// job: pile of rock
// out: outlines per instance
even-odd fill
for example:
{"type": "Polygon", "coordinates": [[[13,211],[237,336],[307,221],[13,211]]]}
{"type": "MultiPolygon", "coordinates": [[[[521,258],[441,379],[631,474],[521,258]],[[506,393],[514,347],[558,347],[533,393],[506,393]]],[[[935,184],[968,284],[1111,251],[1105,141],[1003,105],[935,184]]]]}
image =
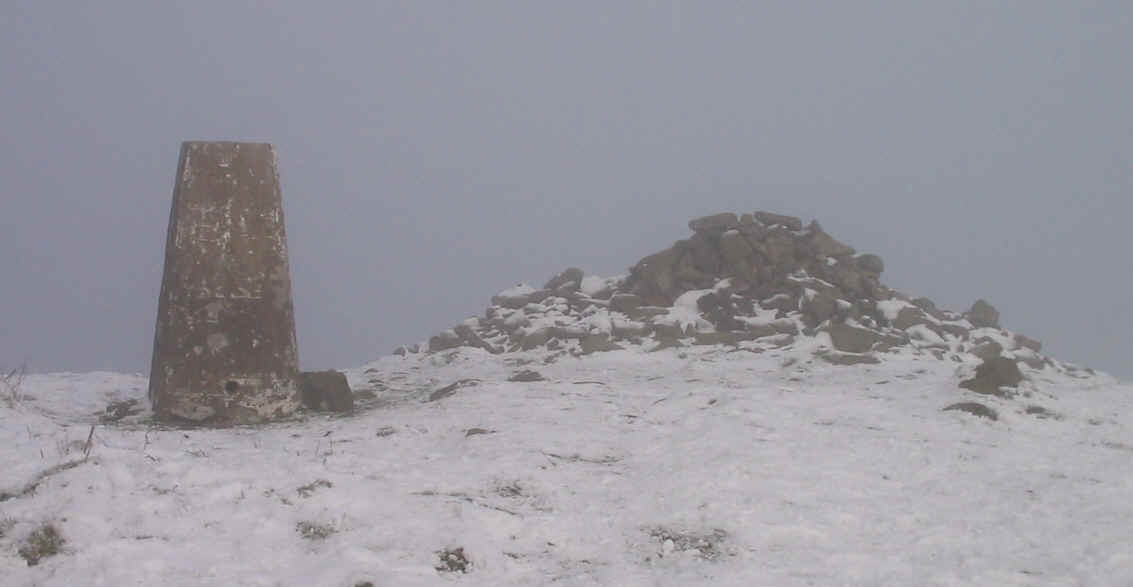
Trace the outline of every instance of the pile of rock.
{"type": "Polygon", "coordinates": [[[688,224],[694,235],[635,263],[627,275],[611,278],[588,276],[576,268],[566,269],[538,289],[522,284],[495,295],[483,318],[472,318],[430,339],[426,349],[398,349],[398,353],[425,351],[434,352],[463,346],[480,348],[495,353],[540,350],[581,355],[619,349],[627,345],[647,345],[650,350],[693,344],[717,344],[780,347],[794,343],[799,336],[821,337],[820,356],[836,365],[876,362],[878,352],[909,347],[961,363],[965,353],[985,359],[1004,357],[1038,368],[1055,364],[1039,353],[1041,346],[1037,341],[1000,329],[998,310],[980,299],[964,314],[939,309],[927,298],[912,299],[881,284],[884,262],[876,255],[859,253],[826,233],[816,221],[805,226],[799,218],[766,212],[739,215],[727,213],[692,219],[688,224]]]}

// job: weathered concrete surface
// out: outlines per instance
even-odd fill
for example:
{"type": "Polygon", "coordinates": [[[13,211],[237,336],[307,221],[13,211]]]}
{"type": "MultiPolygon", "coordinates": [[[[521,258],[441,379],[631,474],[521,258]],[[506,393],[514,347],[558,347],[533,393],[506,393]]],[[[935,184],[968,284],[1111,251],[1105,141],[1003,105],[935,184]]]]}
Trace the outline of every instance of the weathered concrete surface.
{"type": "Polygon", "coordinates": [[[287,416],[298,408],[298,360],[281,194],[274,150],[270,144],[223,142],[184,142],[174,188],[166,247],[164,273],[158,306],[149,391],[157,419],[223,426],[256,423],[287,416]]]}

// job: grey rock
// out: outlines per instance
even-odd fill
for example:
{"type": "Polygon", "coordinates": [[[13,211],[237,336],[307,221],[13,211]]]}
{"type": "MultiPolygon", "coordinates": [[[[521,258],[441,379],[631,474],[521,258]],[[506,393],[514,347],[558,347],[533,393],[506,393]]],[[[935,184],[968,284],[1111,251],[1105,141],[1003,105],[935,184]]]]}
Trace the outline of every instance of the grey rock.
{"type": "Polygon", "coordinates": [[[748,332],[712,332],[708,333],[699,333],[695,335],[695,345],[713,345],[722,344],[735,346],[744,341],[753,340],[755,337],[754,333],[748,332]]]}
{"type": "Polygon", "coordinates": [[[871,254],[862,254],[855,257],[855,263],[860,270],[864,272],[871,273],[875,275],[880,275],[884,270],[884,262],[879,256],[871,254]]]}
{"type": "Polygon", "coordinates": [[[863,353],[873,350],[883,351],[895,346],[899,346],[908,343],[908,337],[887,334],[867,328],[840,323],[835,323],[827,326],[824,330],[829,333],[833,344],[837,350],[854,353],[863,353]]]}
{"type": "Polygon", "coordinates": [[[837,309],[836,299],[828,293],[824,292],[819,292],[808,300],[804,297],[800,301],[802,313],[808,320],[810,326],[815,326],[835,316],[837,309]]]}
{"type": "Polygon", "coordinates": [[[580,325],[570,325],[568,326],[556,325],[550,327],[550,336],[562,340],[582,340],[590,334],[589,327],[580,325]]]}
{"type": "Polygon", "coordinates": [[[571,267],[552,278],[544,285],[544,289],[554,291],[566,286],[572,290],[577,290],[584,276],[583,270],[577,268],[571,267]]]}
{"type": "Polygon", "coordinates": [[[612,296],[609,301],[609,310],[630,314],[642,305],[642,300],[639,295],[620,293],[612,296]]]}
{"type": "Polygon", "coordinates": [[[930,299],[926,297],[919,297],[912,300],[912,303],[928,314],[938,318],[941,317],[937,315],[939,312],[935,303],[930,299]]]}
{"type": "Polygon", "coordinates": [[[666,250],[646,257],[639,261],[630,271],[632,280],[635,285],[635,292],[642,296],[649,305],[670,305],[677,293],[674,271],[675,264],[679,259],[681,251],[676,248],[671,248],[666,250]]]}
{"type": "Polygon", "coordinates": [[[623,347],[613,342],[608,334],[602,333],[593,333],[581,339],[581,351],[582,355],[588,355],[597,352],[608,352],[622,349],[623,347]]]}
{"type": "Polygon", "coordinates": [[[460,379],[446,386],[437,389],[432,392],[425,401],[430,402],[437,401],[451,396],[455,394],[457,390],[465,387],[474,386],[479,384],[479,380],[473,379],[460,379]]]}
{"type": "Polygon", "coordinates": [[[977,393],[1007,397],[1011,393],[1002,391],[1003,387],[1014,388],[1023,380],[1023,376],[1017,365],[1016,361],[1003,357],[995,357],[989,360],[985,360],[977,367],[975,376],[960,383],[960,387],[977,393]]]}
{"type": "Polygon", "coordinates": [[[539,372],[532,370],[522,370],[515,373],[508,378],[508,382],[532,382],[543,381],[546,379],[539,372]]]}
{"type": "Polygon", "coordinates": [[[743,330],[745,325],[735,318],[736,308],[726,296],[711,292],[700,297],[697,301],[697,308],[701,315],[715,326],[718,330],[727,331],[743,330]]]}
{"type": "Polygon", "coordinates": [[[719,234],[732,228],[736,228],[739,224],[737,217],[734,213],[722,213],[698,218],[689,221],[688,225],[691,230],[698,233],[702,232],[719,234]]]}
{"type": "Polygon", "coordinates": [[[520,344],[522,350],[531,350],[543,345],[547,344],[551,337],[551,332],[550,328],[540,328],[534,330],[528,331],[521,337],[520,344]]]}
{"type": "Polygon", "coordinates": [[[999,343],[990,339],[982,338],[980,342],[973,346],[969,352],[982,360],[987,361],[1000,356],[1003,349],[999,343]]]}
{"type": "Polygon", "coordinates": [[[746,238],[738,231],[727,231],[720,237],[720,248],[724,263],[730,274],[735,276],[747,283],[753,283],[757,281],[756,273],[751,261],[754,251],[746,238]]]}
{"type": "Polygon", "coordinates": [[[818,357],[828,363],[841,366],[849,366],[861,364],[879,364],[881,360],[871,353],[860,354],[839,352],[827,352],[818,354],[818,357]]]}
{"type": "Polygon", "coordinates": [[[653,328],[655,336],[659,341],[674,341],[684,337],[684,334],[682,330],[679,326],[672,324],[654,324],[653,328]]]}
{"type": "Polygon", "coordinates": [[[788,233],[781,229],[770,231],[759,247],[753,247],[764,255],[771,264],[777,266],[783,274],[790,273],[794,268],[796,246],[793,237],[788,233]]]}
{"type": "Polygon", "coordinates": [[[840,323],[828,325],[825,330],[829,333],[832,343],[836,349],[844,352],[861,354],[870,351],[876,343],[883,341],[885,337],[879,333],[868,329],[840,323]]]}
{"type": "Polygon", "coordinates": [[[616,322],[612,328],[612,333],[615,338],[622,338],[641,337],[648,336],[653,330],[652,325],[648,323],[638,322],[620,324],[616,322]]]}
{"type": "Polygon", "coordinates": [[[327,370],[328,371],[304,372],[300,373],[300,385],[302,402],[307,409],[342,413],[349,413],[353,411],[354,405],[354,398],[345,375],[339,371],[327,370]]]}
{"type": "Polygon", "coordinates": [[[968,312],[963,316],[976,327],[999,328],[999,321],[1000,315],[998,310],[984,299],[978,299],[972,306],[968,312]]]}
{"type": "MultiPolygon", "coordinates": [[[[536,300],[536,294],[541,290],[537,290],[533,292],[525,294],[496,295],[491,298],[491,304],[512,309],[519,309],[536,300]]],[[[546,297],[545,290],[542,297],[537,299],[542,299],[546,297]]]]}
{"type": "Polygon", "coordinates": [[[801,231],[803,227],[802,220],[796,217],[760,211],[756,211],[754,215],[756,219],[765,225],[770,226],[777,225],[781,225],[793,231],[801,231]]]}
{"type": "Polygon", "coordinates": [[[904,330],[913,326],[923,324],[933,326],[934,324],[929,320],[921,309],[906,307],[900,310],[897,317],[893,323],[893,327],[904,330]]]}
{"type": "Polygon", "coordinates": [[[759,301],[759,305],[763,308],[768,309],[776,309],[784,312],[788,312],[798,308],[799,304],[798,298],[787,293],[778,293],[773,296],[759,301]]]}
{"type": "Polygon", "coordinates": [[[998,415],[995,410],[987,406],[977,402],[960,402],[948,406],[942,409],[942,411],[961,411],[975,416],[989,419],[994,421],[998,419],[998,415]]]}
{"type": "Polygon", "coordinates": [[[955,323],[944,322],[937,325],[940,330],[962,340],[968,339],[970,334],[969,330],[963,326],[955,323]]]}
{"type": "Polygon", "coordinates": [[[838,241],[823,231],[817,221],[813,221],[808,228],[809,231],[805,241],[814,255],[821,259],[828,257],[845,257],[853,255],[855,251],[853,248],[838,241]]]}
{"type": "Polygon", "coordinates": [[[692,264],[696,270],[710,277],[718,274],[721,269],[721,254],[717,245],[719,241],[718,236],[709,236],[703,233],[698,233],[691,238],[681,242],[683,247],[692,253],[692,264]]]}
{"type": "Polygon", "coordinates": [[[452,330],[447,330],[431,337],[428,342],[429,351],[434,353],[462,346],[461,338],[452,330]]]}
{"type": "Polygon", "coordinates": [[[1037,353],[1041,351],[1042,345],[1040,341],[1030,338],[1021,334],[1015,334],[1015,341],[1018,346],[1031,350],[1037,353]]]}
{"type": "Polygon", "coordinates": [[[494,354],[500,351],[482,339],[475,331],[472,327],[466,324],[461,324],[453,328],[453,331],[458,337],[462,346],[467,346],[476,348],[480,348],[494,354]]]}

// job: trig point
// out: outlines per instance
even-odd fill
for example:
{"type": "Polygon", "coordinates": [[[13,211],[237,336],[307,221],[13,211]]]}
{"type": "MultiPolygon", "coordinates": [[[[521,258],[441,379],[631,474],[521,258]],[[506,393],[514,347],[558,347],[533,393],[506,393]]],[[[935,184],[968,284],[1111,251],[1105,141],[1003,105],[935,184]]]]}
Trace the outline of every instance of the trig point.
{"type": "Polygon", "coordinates": [[[258,423],[291,415],[298,407],[298,361],[281,193],[273,146],[262,143],[216,142],[184,142],[182,146],[172,201],[148,392],[158,419],[217,426],[258,423]]]}

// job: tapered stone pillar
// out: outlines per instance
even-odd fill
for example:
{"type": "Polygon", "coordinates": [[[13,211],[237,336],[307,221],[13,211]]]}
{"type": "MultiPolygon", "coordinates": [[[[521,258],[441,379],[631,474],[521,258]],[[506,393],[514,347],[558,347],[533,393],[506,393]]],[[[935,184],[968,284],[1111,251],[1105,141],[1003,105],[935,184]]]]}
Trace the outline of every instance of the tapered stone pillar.
{"type": "Polygon", "coordinates": [[[281,193],[274,150],[270,144],[226,142],[184,142],[182,146],[174,190],[165,251],[165,263],[156,323],[149,392],[157,419],[221,426],[257,423],[288,416],[299,407],[298,361],[281,193]]]}

